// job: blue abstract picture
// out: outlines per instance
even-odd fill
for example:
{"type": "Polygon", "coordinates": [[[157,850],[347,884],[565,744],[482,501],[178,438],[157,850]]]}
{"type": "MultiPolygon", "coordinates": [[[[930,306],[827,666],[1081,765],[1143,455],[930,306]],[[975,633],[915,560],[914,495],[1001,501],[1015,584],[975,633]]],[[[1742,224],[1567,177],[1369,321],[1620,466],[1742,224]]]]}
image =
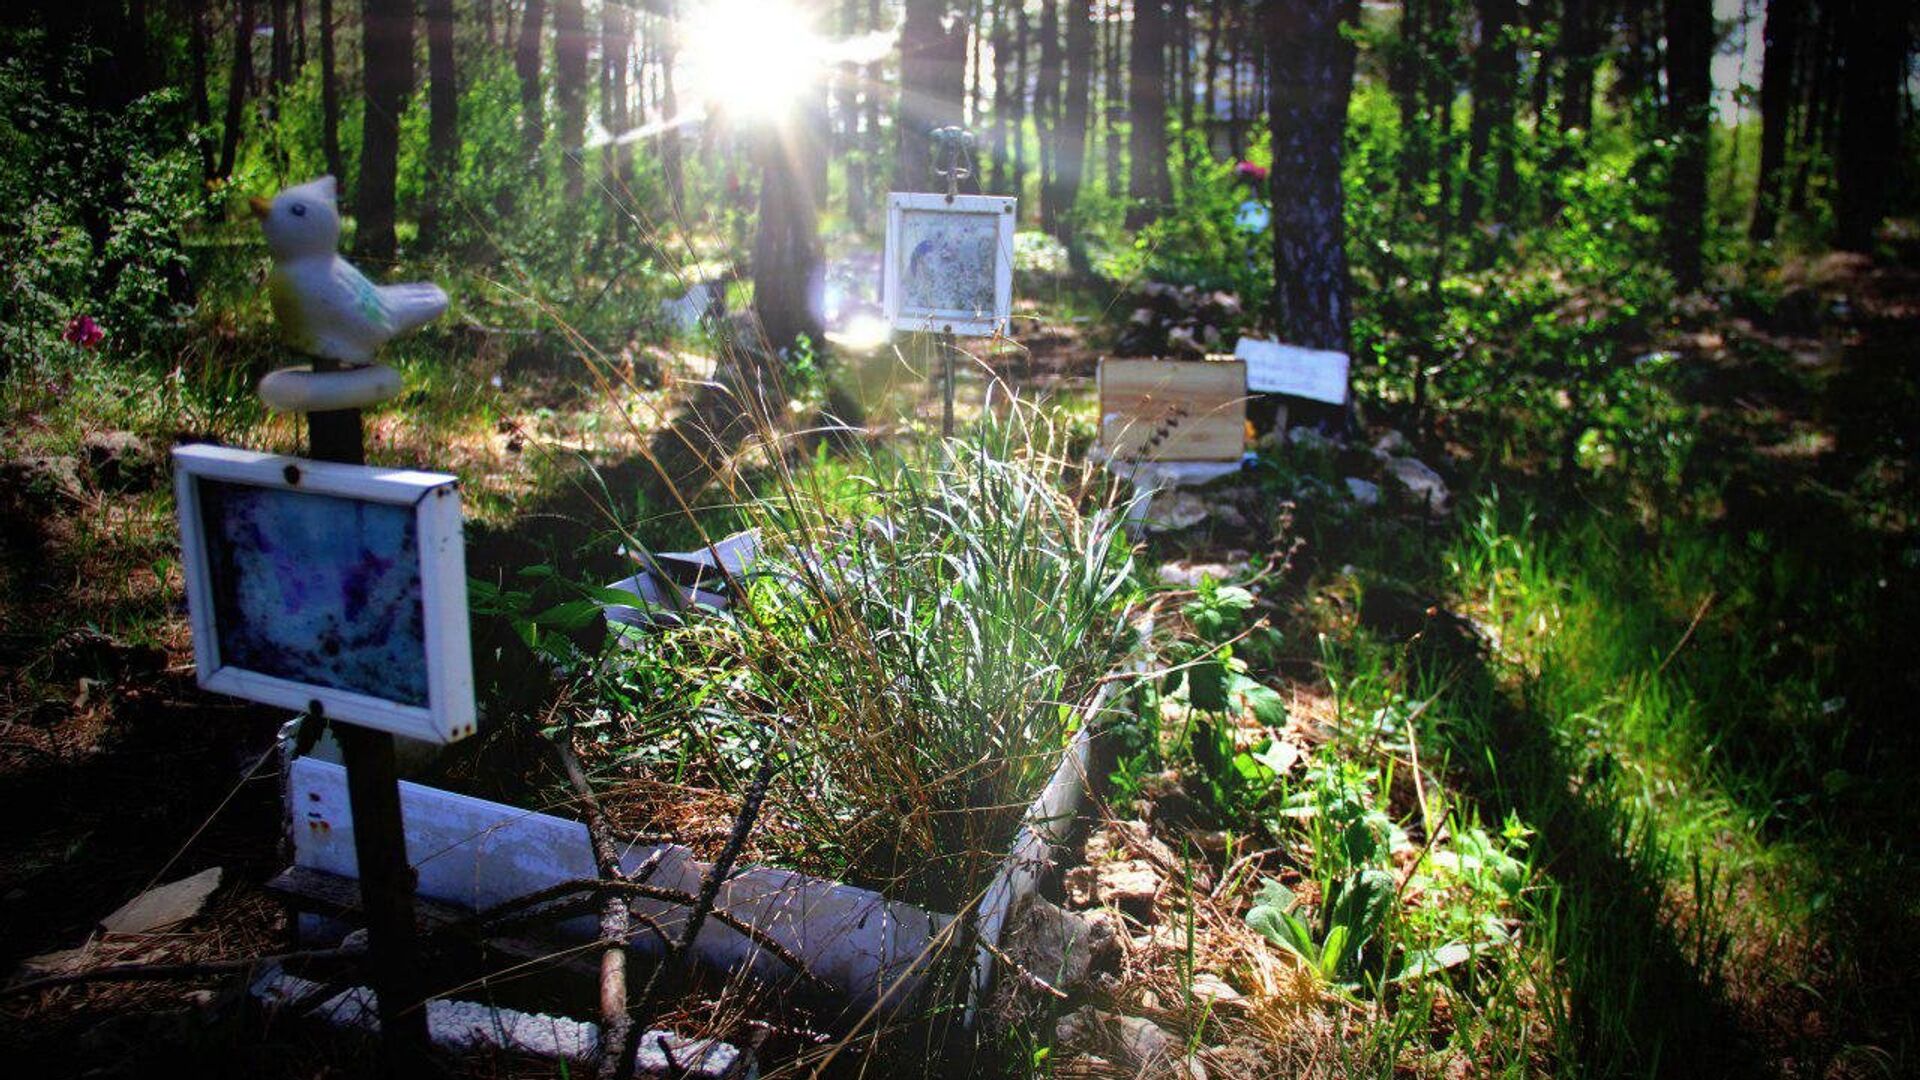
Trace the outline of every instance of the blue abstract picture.
{"type": "Polygon", "coordinates": [[[1000,224],[994,215],[923,211],[904,211],[901,220],[901,256],[905,257],[899,275],[905,309],[915,312],[954,312],[984,315],[995,310],[996,258],[1000,224]]]}
{"type": "Polygon", "coordinates": [[[202,479],[198,482],[221,664],[283,678],[364,694],[400,704],[425,707],[429,698],[417,529],[413,507],[202,479]]]}

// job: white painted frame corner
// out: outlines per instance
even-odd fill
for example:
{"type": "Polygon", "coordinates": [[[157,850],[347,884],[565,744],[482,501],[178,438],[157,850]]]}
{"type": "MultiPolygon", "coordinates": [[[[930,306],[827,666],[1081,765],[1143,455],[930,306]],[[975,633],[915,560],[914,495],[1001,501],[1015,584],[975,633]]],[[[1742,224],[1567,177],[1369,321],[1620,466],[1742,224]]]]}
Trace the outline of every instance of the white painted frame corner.
{"type": "Polygon", "coordinates": [[[886,320],[897,331],[950,333],[961,336],[993,336],[1006,334],[1011,310],[1013,267],[1013,241],[1018,200],[1009,196],[957,195],[950,198],[940,193],[889,193],[883,272],[883,301],[886,320]],[[906,307],[903,303],[898,260],[901,256],[904,215],[908,211],[974,216],[993,216],[997,221],[997,231],[993,313],[984,318],[974,311],[906,307]]]}
{"type": "Polygon", "coordinates": [[[476,723],[463,536],[457,478],[444,474],[316,461],[209,445],[188,445],[174,449],[175,494],[198,685],[217,693],[296,710],[309,710],[316,701],[327,717],[434,743],[449,743],[475,733],[476,723]],[[427,679],[427,706],[418,706],[224,664],[219,652],[208,545],[198,486],[203,479],[413,508],[420,561],[421,599],[427,679]]]}

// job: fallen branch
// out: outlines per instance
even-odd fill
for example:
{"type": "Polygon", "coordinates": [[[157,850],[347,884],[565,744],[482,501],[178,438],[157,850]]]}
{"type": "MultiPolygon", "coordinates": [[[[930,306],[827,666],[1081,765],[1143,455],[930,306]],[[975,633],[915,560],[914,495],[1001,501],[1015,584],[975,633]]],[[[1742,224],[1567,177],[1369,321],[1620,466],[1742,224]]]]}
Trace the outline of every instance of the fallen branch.
{"type": "Polygon", "coordinates": [[[161,981],[228,976],[247,973],[269,964],[283,965],[331,960],[356,960],[365,957],[365,949],[339,947],[225,960],[155,964],[136,963],[114,964],[88,970],[41,977],[0,987],[0,997],[16,996],[65,986],[112,981],[161,981]]]}
{"type": "MultiPolygon", "coordinates": [[[[631,924],[627,900],[610,892],[602,898],[599,938],[601,953],[599,995],[602,1029],[597,1075],[604,1077],[623,1077],[631,1073],[631,1066],[622,1062],[633,1022],[628,1008],[626,946],[631,924]]],[[[576,794],[580,796],[601,882],[625,884],[617,847],[602,809],[574,752],[561,740],[550,741],[576,794]]]]}

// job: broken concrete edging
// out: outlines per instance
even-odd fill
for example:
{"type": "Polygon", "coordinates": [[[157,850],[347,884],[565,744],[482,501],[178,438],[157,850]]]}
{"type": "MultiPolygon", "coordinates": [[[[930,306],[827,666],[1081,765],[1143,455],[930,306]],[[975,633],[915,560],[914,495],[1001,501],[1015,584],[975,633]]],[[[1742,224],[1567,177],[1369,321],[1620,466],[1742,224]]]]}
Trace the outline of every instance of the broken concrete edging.
{"type": "MultiPolygon", "coordinates": [[[[934,940],[953,918],[887,899],[872,891],[769,866],[741,869],[721,885],[716,905],[774,938],[857,1009],[911,1002],[923,989],[934,940]]],[[[597,876],[590,840],[584,823],[402,781],[400,794],[409,863],[416,869],[420,896],[472,911],[482,911],[554,885],[597,876]]],[[[294,761],[287,772],[295,866],[348,878],[358,876],[344,768],[305,756],[294,761]]],[[[709,920],[693,943],[691,960],[729,973],[746,972],[774,986],[797,981],[783,961],[735,929],[709,920]]],[[[658,855],[647,882],[668,889],[696,893],[708,866],[678,845],[644,845],[622,851],[622,866],[630,875],[658,855]]],[[[686,909],[670,902],[637,896],[631,906],[643,917],[628,946],[654,957],[665,955],[654,925],[671,937],[684,924],[686,909]]],[[[587,942],[597,936],[596,920],[585,915],[556,924],[559,935],[587,942]]]]}
{"type": "MultiPolygon", "coordinates": [[[[598,1025],[565,1017],[529,1013],[477,1002],[436,999],[425,1003],[429,1039],[437,1050],[457,1054],[488,1050],[590,1066],[599,1059],[600,1033],[598,1025]]],[[[635,1040],[633,1076],[695,1080],[755,1080],[759,1068],[752,1055],[727,1043],[653,1030],[635,1040]]],[[[376,993],[365,987],[349,987],[320,1002],[313,1001],[326,985],[294,975],[275,965],[262,970],[248,990],[263,1009],[296,1011],[300,1017],[336,1028],[378,1034],[379,1022],[376,993]]]]}

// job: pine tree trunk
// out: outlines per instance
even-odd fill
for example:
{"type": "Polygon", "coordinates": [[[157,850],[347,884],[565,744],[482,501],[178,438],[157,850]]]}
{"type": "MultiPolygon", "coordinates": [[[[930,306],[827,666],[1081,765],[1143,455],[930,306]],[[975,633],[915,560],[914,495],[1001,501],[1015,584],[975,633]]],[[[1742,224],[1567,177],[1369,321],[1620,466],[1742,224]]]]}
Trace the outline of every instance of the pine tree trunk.
{"type": "Polygon", "coordinates": [[[929,134],[934,128],[961,123],[964,101],[965,26],[961,25],[950,35],[941,24],[947,8],[943,0],[907,0],[901,34],[901,96],[897,126],[897,149],[894,173],[894,190],[925,190],[928,182],[929,134]]]}
{"type": "Polygon", "coordinates": [[[1713,0],[1666,0],[1666,71],[1670,120],[1671,160],[1666,229],[1667,264],[1681,291],[1697,290],[1703,281],[1702,246],[1705,227],[1711,102],[1711,61],[1714,49],[1713,0]]]}
{"type": "Polygon", "coordinates": [[[1037,79],[1034,92],[1034,108],[1037,142],[1040,155],[1040,227],[1049,232],[1057,231],[1057,169],[1060,79],[1062,64],[1057,0],[1043,0],[1039,30],[1037,79]]]}
{"type": "Polygon", "coordinates": [[[411,0],[363,0],[363,141],[355,206],[358,217],[356,252],[363,257],[378,262],[390,261],[395,254],[396,192],[400,119],[413,89],[414,38],[414,14],[411,0]]]}
{"type": "Polygon", "coordinates": [[[1749,236],[1755,243],[1773,239],[1783,199],[1788,139],[1795,88],[1794,65],[1807,0],[1768,0],[1763,31],[1764,44],[1762,78],[1759,99],[1761,131],[1760,159],[1749,236]]]}
{"type": "MultiPolygon", "coordinates": [[[[678,0],[664,0],[663,19],[654,25],[652,36],[657,43],[661,72],[661,119],[672,120],[679,115],[675,74],[677,59],[677,42],[674,30],[678,0]]],[[[663,177],[670,205],[677,219],[682,215],[684,195],[683,164],[684,149],[680,129],[669,124],[659,137],[663,177]]],[[[629,157],[627,176],[630,182],[632,167],[629,157]]]]}
{"type": "Polygon", "coordinates": [[[219,161],[216,175],[221,178],[230,177],[234,168],[246,94],[252,78],[251,45],[255,20],[254,0],[238,0],[237,4],[232,64],[225,106],[219,161]]]}
{"type": "Polygon", "coordinates": [[[1166,131],[1167,108],[1165,58],[1168,33],[1166,0],[1134,0],[1134,29],[1130,45],[1129,109],[1131,124],[1128,148],[1130,157],[1127,227],[1137,229],[1160,214],[1170,196],[1166,131]]]}
{"type": "Polygon", "coordinates": [[[562,158],[563,193],[570,202],[584,195],[584,149],[586,113],[586,86],[589,44],[582,0],[556,0],[554,11],[554,53],[555,101],[562,158]]]}
{"type": "Polygon", "coordinates": [[[1838,190],[1835,245],[1847,251],[1872,251],[1878,226],[1886,214],[1891,181],[1901,170],[1900,90],[1907,77],[1907,15],[1896,7],[1887,8],[1868,0],[1850,0],[1840,23],[1844,63],[1836,172],[1838,190]]]}
{"type": "Polygon", "coordinates": [[[824,282],[816,213],[817,201],[810,184],[816,158],[826,151],[808,125],[795,122],[783,138],[765,132],[756,137],[762,171],[758,224],[752,251],[753,309],[768,348],[777,350],[791,347],[803,334],[818,348],[824,344],[818,312],[824,282]]]}
{"type": "Polygon", "coordinates": [[[1067,0],[1065,33],[1067,70],[1065,92],[1057,135],[1058,157],[1055,182],[1051,191],[1053,233],[1068,245],[1070,252],[1083,251],[1076,229],[1072,228],[1072,216],[1084,178],[1089,128],[1089,100],[1094,59],[1092,0],[1067,0]]]}
{"type": "MultiPolygon", "coordinates": [[[[606,196],[610,204],[617,207],[626,194],[626,172],[632,153],[631,144],[619,140],[630,129],[629,102],[632,91],[628,80],[633,38],[632,10],[619,3],[604,3],[602,8],[601,33],[600,120],[611,139],[602,151],[601,167],[606,196]]],[[[614,220],[619,223],[624,217],[615,213],[614,220]]]]}
{"type": "Polygon", "coordinates": [[[546,11],[546,0],[526,0],[514,53],[515,67],[518,78],[522,109],[521,127],[523,148],[530,162],[537,157],[545,136],[544,93],[541,80],[543,27],[546,11]]]}
{"type": "Polygon", "coordinates": [[[339,135],[341,109],[338,78],[333,0],[319,0],[320,36],[320,69],[322,108],[322,150],[329,174],[335,176],[339,190],[350,190],[344,171],[344,162],[339,135]]]}
{"type": "Polygon", "coordinates": [[[993,57],[992,67],[995,90],[992,104],[993,118],[990,128],[991,161],[993,168],[992,190],[1007,193],[1012,183],[1010,148],[1011,124],[1016,89],[1013,60],[1013,37],[1008,25],[1004,0],[1000,0],[993,9],[994,27],[990,38],[993,57]]]}
{"type": "Polygon", "coordinates": [[[1289,163],[1271,172],[1275,279],[1274,320],[1283,341],[1308,347],[1349,352],[1350,315],[1341,166],[1347,109],[1355,66],[1355,47],[1340,28],[1359,19],[1359,0],[1264,0],[1261,15],[1273,86],[1269,110],[1275,161],[1289,163]]]}
{"type": "Polygon", "coordinates": [[[1105,25],[1104,111],[1105,131],[1105,181],[1108,194],[1117,198],[1123,190],[1121,126],[1126,117],[1126,102],[1121,80],[1122,28],[1120,0],[1110,0],[1105,25]]]}
{"type": "Polygon", "coordinates": [[[1206,58],[1204,73],[1204,86],[1202,98],[1203,124],[1209,156],[1217,153],[1214,136],[1217,124],[1217,86],[1219,71],[1219,56],[1223,38],[1222,27],[1224,0],[1210,0],[1208,14],[1207,32],[1205,40],[1206,58]]]}
{"type": "Polygon", "coordinates": [[[1030,19],[1023,3],[1017,9],[1014,51],[1015,82],[1014,87],[1013,110],[1011,115],[1013,176],[1010,193],[1018,199],[1024,195],[1027,171],[1027,145],[1026,132],[1030,85],[1029,46],[1031,35],[1030,19]]]}
{"type": "Polygon", "coordinates": [[[452,205],[460,153],[457,73],[453,0],[426,0],[424,7],[428,42],[429,130],[427,197],[420,215],[420,239],[423,248],[432,249],[441,243],[445,217],[452,205]]]}
{"type": "Polygon", "coordinates": [[[272,0],[270,15],[272,30],[269,55],[270,61],[270,84],[276,92],[285,87],[290,80],[291,62],[291,38],[289,26],[289,0],[272,0]]]}
{"type": "Polygon", "coordinates": [[[189,39],[190,94],[195,126],[203,133],[197,144],[201,159],[203,180],[212,180],[215,174],[214,147],[206,135],[211,124],[211,108],[208,85],[209,75],[209,42],[213,30],[207,13],[212,0],[194,0],[190,12],[189,39]]]}
{"type": "Polygon", "coordinates": [[[1562,65],[1560,101],[1560,128],[1563,133],[1590,130],[1593,114],[1594,79],[1599,60],[1595,29],[1597,0],[1564,0],[1559,51],[1562,65]]]}
{"type": "Polygon", "coordinates": [[[1479,18],[1479,40],[1475,55],[1475,77],[1469,134],[1467,183],[1462,187],[1459,218],[1462,229],[1479,222],[1485,198],[1491,193],[1488,186],[1489,157],[1502,159],[1492,164],[1495,171],[1510,170],[1516,65],[1513,32],[1518,7],[1513,0],[1477,0],[1476,7],[1479,18]]]}

